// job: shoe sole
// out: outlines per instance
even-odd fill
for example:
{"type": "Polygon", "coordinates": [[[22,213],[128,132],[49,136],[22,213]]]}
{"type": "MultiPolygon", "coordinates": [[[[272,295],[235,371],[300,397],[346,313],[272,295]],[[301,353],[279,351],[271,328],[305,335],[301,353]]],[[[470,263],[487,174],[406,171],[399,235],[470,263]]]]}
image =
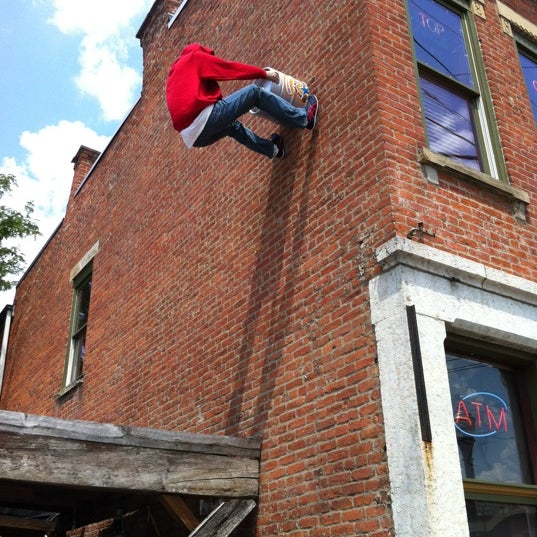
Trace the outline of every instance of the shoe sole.
{"type": "Polygon", "coordinates": [[[316,108],[314,116],[312,125],[307,127],[309,130],[313,130],[316,127],[319,109],[319,102],[317,97],[315,97],[316,104],[316,108]]]}

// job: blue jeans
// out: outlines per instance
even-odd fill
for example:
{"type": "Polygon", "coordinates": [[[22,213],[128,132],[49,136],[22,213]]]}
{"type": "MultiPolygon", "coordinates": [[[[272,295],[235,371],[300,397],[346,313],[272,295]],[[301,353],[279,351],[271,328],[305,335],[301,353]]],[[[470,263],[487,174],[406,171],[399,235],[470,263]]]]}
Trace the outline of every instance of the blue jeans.
{"type": "Polygon", "coordinates": [[[229,136],[253,151],[263,154],[270,158],[274,155],[274,143],[269,139],[262,138],[246,127],[237,119],[255,106],[271,116],[282,125],[295,128],[305,128],[307,124],[306,110],[292,105],[280,97],[254,84],[251,84],[223,99],[215,103],[214,107],[203,130],[194,144],[195,147],[203,147],[214,143],[225,136],[229,136]]]}

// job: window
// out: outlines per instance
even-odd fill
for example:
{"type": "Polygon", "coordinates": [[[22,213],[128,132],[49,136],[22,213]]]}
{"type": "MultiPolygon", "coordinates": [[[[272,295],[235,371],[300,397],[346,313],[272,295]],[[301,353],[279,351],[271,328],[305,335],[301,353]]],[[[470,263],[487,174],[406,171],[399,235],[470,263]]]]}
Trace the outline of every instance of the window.
{"type": "Polygon", "coordinates": [[[446,356],[455,428],[459,453],[460,466],[464,481],[468,519],[471,537],[537,537],[537,492],[534,461],[537,454],[535,447],[535,425],[530,394],[535,391],[536,369],[534,360],[508,357],[486,349],[475,348],[471,350],[448,350],[446,356]]]}
{"type": "Polygon", "coordinates": [[[537,506],[475,501],[469,501],[467,504],[470,526],[470,537],[533,537],[537,536],[537,506]]]}
{"type": "Polygon", "coordinates": [[[2,391],[4,372],[6,364],[11,322],[13,315],[13,305],[6,305],[0,314],[0,395],[2,391]]]}
{"type": "Polygon", "coordinates": [[[522,70],[526,84],[529,97],[535,121],[537,125],[537,55],[532,55],[530,51],[522,48],[519,48],[519,57],[522,70]]]}
{"type": "Polygon", "coordinates": [[[498,178],[504,176],[502,160],[493,149],[499,145],[499,138],[491,120],[490,99],[485,91],[484,76],[477,53],[479,49],[472,20],[464,2],[457,0],[449,4],[438,0],[408,0],[409,12],[420,85],[423,113],[428,145],[433,152],[446,156],[463,165],[498,178]]]}
{"type": "Polygon", "coordinates": [[[171,27],[174,23],[183,9],[186,5],[188,1],[189,0],[182,0],[181,2],[173,14],[170,14],[170,19],[168,23],[168,28],[172,28],[171,27]]]}
{"type": "Polygon", "coordinates": [[[90,263],[73,281],[74,290],[69,343],[64,378],[64,389],[73,386],[81,379],[83,372],[83,366],[86,349],[86,333],[89,311],[92,280],[92,267],[90,263]]]}

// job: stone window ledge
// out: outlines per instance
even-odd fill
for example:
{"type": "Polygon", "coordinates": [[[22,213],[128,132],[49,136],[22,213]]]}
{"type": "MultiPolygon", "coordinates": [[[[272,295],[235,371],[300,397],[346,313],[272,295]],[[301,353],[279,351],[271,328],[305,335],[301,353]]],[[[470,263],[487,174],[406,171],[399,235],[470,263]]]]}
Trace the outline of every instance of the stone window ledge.
{"type": "Polygon", "coordinates": [[[459,163],[445,156],[434,152],[427,148],[423,147],[418,149],[417,156],[419,162],[423,165],[424,173],[428,181],[439,185],[437,169],[441,169],[480,185],[497,194],[506,198],[512,202],[513,215],[519,220],[526,221],[526,207],[530,201],[529,193],[500,181],[487,174],[475,170],[459,163]]]}
{"type": "Polygon", "coordinates": [[[78,387],[83,384],[83,377],[80,377],[72,383],[68,385],[63,387],[56,395],[56,399],[61,399],[65,397],[65,396],[73,391],[78,387]]]}

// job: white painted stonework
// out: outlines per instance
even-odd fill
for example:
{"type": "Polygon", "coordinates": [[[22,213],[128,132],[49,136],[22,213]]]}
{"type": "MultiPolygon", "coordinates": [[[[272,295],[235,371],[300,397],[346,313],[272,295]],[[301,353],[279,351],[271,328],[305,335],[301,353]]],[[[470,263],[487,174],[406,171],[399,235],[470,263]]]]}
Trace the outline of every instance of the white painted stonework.
{"type": "Polygon", "coordinates": [[[371,314],[376,336],[395,530],[396,537],[469,537],[462,480],[452,412],[444,345],[447,330],[531,352],[537,353],[537,284],[407,239],[394,238],[377,250],[377,259],[383,265],[384,272],[370,282],[371,314]],[[432,434],[432,444],[424,443],[421,437],[406,311],[408,305],[415,305],[432,434]]]}

